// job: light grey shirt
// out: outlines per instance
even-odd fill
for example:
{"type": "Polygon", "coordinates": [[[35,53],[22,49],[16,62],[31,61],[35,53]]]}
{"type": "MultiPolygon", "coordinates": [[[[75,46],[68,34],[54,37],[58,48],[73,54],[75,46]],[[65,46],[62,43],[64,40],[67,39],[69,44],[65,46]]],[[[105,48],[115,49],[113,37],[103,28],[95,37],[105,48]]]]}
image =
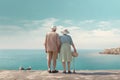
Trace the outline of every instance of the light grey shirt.
{"type": "Polygon", "coordinates": [[[60,35],[60,40],[61,44],[65,43],[69,43],[71,46],[73,43],[71,36],[64,34],[61,36],[60,35]]]}

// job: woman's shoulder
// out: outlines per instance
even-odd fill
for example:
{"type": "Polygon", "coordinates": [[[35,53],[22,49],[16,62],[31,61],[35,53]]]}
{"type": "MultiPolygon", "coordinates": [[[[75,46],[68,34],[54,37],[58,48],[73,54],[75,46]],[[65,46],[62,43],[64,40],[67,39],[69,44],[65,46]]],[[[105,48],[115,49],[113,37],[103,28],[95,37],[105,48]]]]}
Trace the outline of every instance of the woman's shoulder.
{"type": "Polygon", "coordinates": [[[70,38],[72,37],[69,35],[65,35],[70,38]]]}
{"type": "Polygon", "coordinates": [[[71,38],[71,36],[69,35],[62,35],[59,37],[64,38],[71,38]]]}

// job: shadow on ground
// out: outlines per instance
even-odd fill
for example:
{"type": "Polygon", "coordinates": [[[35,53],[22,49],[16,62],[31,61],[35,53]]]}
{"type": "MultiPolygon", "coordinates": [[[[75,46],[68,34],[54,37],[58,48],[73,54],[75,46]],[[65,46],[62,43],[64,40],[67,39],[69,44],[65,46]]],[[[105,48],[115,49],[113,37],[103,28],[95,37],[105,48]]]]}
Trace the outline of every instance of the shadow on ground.
{"type": "Polygon", "coordinates": [[[75,72],[77,73],[72,73],[72,74],[85,75],[120,75],[120,73],[116,73],[106,72],[75,72]]]}

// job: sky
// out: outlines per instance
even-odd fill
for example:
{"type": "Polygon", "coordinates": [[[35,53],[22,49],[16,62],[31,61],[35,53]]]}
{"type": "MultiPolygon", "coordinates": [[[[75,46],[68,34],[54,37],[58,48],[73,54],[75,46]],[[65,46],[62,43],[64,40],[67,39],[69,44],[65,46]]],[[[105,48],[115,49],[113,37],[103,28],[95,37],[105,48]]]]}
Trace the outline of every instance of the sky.
{"type": "Polygon", "coordinates": [[[120,5],[120,0],[0,0],[0,49],[44,49],[44,42],[45,36],[47,32],[51,31],[50,27],[53,25],[57,25],[57,34],[58,32],[60,36],[61,34],[61,30],[66,29],[70,30],[70,34],[69,34],[72,38],[75,45],[77,49],[103,49],[116,47],[120,47],[120,9],[119,11],[120,5]]]}

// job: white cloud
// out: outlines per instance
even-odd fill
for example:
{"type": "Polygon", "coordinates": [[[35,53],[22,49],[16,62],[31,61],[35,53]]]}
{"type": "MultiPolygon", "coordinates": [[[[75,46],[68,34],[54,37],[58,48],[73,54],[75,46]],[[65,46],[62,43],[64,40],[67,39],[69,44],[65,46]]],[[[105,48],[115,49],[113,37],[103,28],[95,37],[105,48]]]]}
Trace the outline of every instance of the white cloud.
{"type": "Polygon", "coordinates": [[[46,19],[41,22],[43,22],[42,26],[47,27],[53,25],[55,25],[55,21],[56,22],[59,20],[54,18],[48,18],[50,19],[46,19]]]}
{"type": "Polygon", "coordinates": [[[72,25],[73,24],[72,20],[66,20],[62,22],[66,23],[64,24],[68,24],[72,25]]]}
{"type": "Polygon", "coordinates": [[[91,49],[98,48],[104,48],[115,47],[119,47],[120,43],[119,44],[120,39],[120,35],[116,33],[120,33],[120,31],[116,30],[112,30],[104,31],[99,29],[97,30],[87,31],[83,30],[83,31],[78,30],[78,32],[77,32],[73,30],[72,32],[72,36],[74,40],[74,41],[78,48],[93,48],[91,49]]]}
{"type": "Polygon", "coordinates": [[[37,49],[44,48],[44,41],[45,35],[49,30],[50,32],[50,29],[51,25],[55,25],[54,24],[57,20],[58,19],[50,18],[48,19],[41,20],[27,21],[27,20],[24,22],[22,27],[17,25],[4,25],[0,26],[0,49],[15,49],[13,48],[18,49],[37,49]]]}
{"type": "Polygon", "coordinates": [[[94,23],[96,21],[94,20],[86,20],[79,22],[82,23],[87,24],[90,23],[94,23]]]}
{"type": "MultiPolygon", "coordinates": [[[[50,29],[51,25],[53,25],[57,24],[55,23],[60,21],[59,19],[52,18],[41,20],[37,20],[29,21],[29,20],[24,22],[22,26],[24,26],[23,27],[16,25],[1,25],[0,28],[0,49],[8,49],[6,48],[12,49],[16,48],[17,49],[39,49],[44,48],[44,41],[46,33],[51,30],[50,29]],[[5,34],[7,32],[11,33],[10,34],[2,35],[5,34]]],[[[112,27],[113,25],[120,26],[120,23],[119,25],[118,20],[113,22],[111,21],[99,21],[91,20],[87,20],[85,21],[80,21],[82,22],[86,25],[88,25],[84,23],[98,24],[96,25],[98,27],[91,30],[86,29],[86,26],[84,29],[80,26],[75,24],[75,26],[73,26],[74,25],[73,21],[68,21],[68,25],[70,22],[72,25],[72,26],[65,26],[61,24],[62,25],[58,25],[58,27],[57,31],[60,35],[62,29],[66,28],[70,31],[70,35],[71,35],[74,42],[77,48],[87,48],[91,49],[96,48],[104,48],[119,47],[120,43],[119,44],[120,38],[120,31],[117,29],[118,27],[106,29],[101,28],[101,27],[110,26],[112,27]]],[[[89,27],[92,27],[93,25],[88,24],[89,27]]],[[[83,26],[84,28],[84,25],[83,26]]]]}
{"type": "Polygon", "coordinates": [[[109,21],[100,21],[98,24],[98,26],[102,29],[107,29],[111,28],[111,22],[109,21]]]}
{"type": "Polygon", "coordinates": [[[17,30],[18,31],[22,29],[23,28],[18,27],[20,26],[10,25],[0,25],[0,31],[16,31],[17,30]]]}

